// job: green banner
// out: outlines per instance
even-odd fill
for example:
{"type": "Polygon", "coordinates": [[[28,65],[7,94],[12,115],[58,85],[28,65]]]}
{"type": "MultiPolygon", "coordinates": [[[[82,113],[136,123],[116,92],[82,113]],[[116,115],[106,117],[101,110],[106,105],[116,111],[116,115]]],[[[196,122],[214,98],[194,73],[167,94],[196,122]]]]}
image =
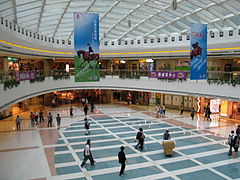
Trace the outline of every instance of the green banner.
{"type": "Polygon", "coordinates": [[[75,82],[85,82],[94,81],[98,81],[100,80],[99,69],[99,64],[97,60],[85,61],[84,61],[82,56],[80,56],[80,58],[77,56],[75,56],[74,59],[74,66],[75,78],[75,82]]]}

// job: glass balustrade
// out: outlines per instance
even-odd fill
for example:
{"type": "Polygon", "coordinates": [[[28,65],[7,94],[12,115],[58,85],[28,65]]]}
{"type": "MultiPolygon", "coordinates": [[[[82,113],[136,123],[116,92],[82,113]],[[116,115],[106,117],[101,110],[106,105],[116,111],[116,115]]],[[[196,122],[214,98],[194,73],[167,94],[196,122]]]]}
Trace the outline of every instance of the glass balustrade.
{"type": "MultiPolygon", "coordinates": [[[[128,70],[118,70],[104,69],[100,69],[100,77],[103,78],[106,76],[117,76],[124,79],[125,78],[138,79],[142,77],[148,77],[149,71],[147,70],[134,71],[128,70]]],[[[220,81],[218,80],[225,81],[231,81],[233,80],[240,81],[240,72],[233,72],[215,71],[208,71],[207,76],[207,80],[210,81],[220,81]]],[[[28,72],[33,72],[35,73],[35,77],[49,77],[72,76],[74,75],[74,71],[67,72],[62,70],[58,70],[46,71],[36,70],[38,71],[30,71],[28,72]]],[[[0,84],[4,83],[5,81],[14,80],[15,80],[16,76],[15,75],[16,72],[11,72],[7,73],[0,73],[0,84]]],[[[190,78],[190,72],[188,71],[184,71],[187,72],[187,80],[191,79],[190,78]]],[[[169,71],[168,69],[168,72],[175,72],[173,71],[169,71]]],[[[26,72],[28,71],[23,71],[26,72]]]]}

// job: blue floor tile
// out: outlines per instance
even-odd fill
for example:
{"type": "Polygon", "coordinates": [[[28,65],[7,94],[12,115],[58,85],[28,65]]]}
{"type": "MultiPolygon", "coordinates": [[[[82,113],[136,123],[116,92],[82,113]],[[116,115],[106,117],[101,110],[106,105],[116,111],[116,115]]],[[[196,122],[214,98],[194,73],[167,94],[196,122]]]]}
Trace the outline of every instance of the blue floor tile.
{"type": "Polygon", "coordinates": [[[115,123],[119,121],[115,120],[103,120],[105,121],[102,120],[100,121],[98,121],[98,123],[103,124],[115,123]]]}
{"type": "Polygon", "coordinates": [[[60,147],[55,147],[55,150],[56,152],[61,151],[65,151],[69,150],[67,146],[58,146],[60,147]]]}
{"type": "Polygon", "coordinates": [[[135,132],[129,133],[125,133],[117,134],[118,137],[123,138],[127,137],[131,137],[135,138],[137,133],[137,131],[135,132]]]}
{"type": "Polygon", "coordinates": [[[56,154],[54,157],[55,160],[55,164],[62,163],[70,162],[74,162],[75,161],[72,155],[73,154],[68,153],[66,154],[56,154]]]}
{"type": "Polygon", "coordinates": [[[111,135],[98,136],[94,137],[85,136],[84,134],[85,137],[81,138],[68,139],[69,144],[70,143],[81,142],[85,142],[89,139],[93,140],[91,141],[95,140],[99,140],[114,139],[115,137],[111,135]]]}
{"type": "MultiPolygon", "coordinates": [[[[120,145],[119,148],[104,149],[102,150],[95,150],[91,153],[93,153],[93,157],[96,158],[103,158],[115,156],[117,157],[118,153],[120,150],[120,145]]],[[[126,155],[135,153],[135,151],[134,151],[128,147],[125,147],[125,151],[126,155]]],[[[77,154],[80,158],[81,160],[83,155],[82,152],[78,153],[77,154]]]]}
{"type": "Polygon", "coordinates": [[[214,145],[210,145],[198,147],[189,149],[180,150],[181,152],[187,155],[199,153],[211,151],[220,149],[227,148],[227,147],[221,144],[212,144],[214,145]]]}
{"type": "Polygon", "coordinates": [[[131,118],[122,120],[120,120],[124,122],[131,121],[146,121],[144,119],[138,118],[131,118]]]}
{"type": "Polygon", "coordinates": [[[181,156],[182,155],[178,153],[173,151],[173,155],[171,156],[165,156],[164,152],[155,154],[147,155],[148,157],[155,161],[160,160],[166,159],[170,159],[181,156]]]}
{"type": "Polygon", "coordinates": [[[203,170],[187,173],[179,175],[176,175],[182,180],[224,180],[226,179],[222,177],[207,169],[203,170]]]}
{"type": "Polygon", "coordinates": [[[78,144],[76,145],[72,145],[72,147],[74,150],[83,149],[85,148],[85,144],[78,144]]]}
{"type": "Polygon", "coordinates": [[[109,120],[114,118],[108,117],[94,117],[92,116],[93,119],[98,120],[105,120],[109,119],[109,120]]]}
{"type": "Polygon", "coordinates": [[[88,180],[84,177],[80,178],[68,179],[69,180],[88,180]]]}
{"type": "Polygon", "coordinates": [[[126,166],[125,175],[122,177],[119,176],[119,172],[107,174],[99,175],[95,176],[91,177],[94,179],[92,180],[112,180],[125,179],[129,179],[133,178],[142,177],[144,180],[144,176],[147,176],[162,173],[162,171],[157,168],[153,166],[152,167],[148,167],[135,169],[131,170],[127,170],[127,168],[126,166]]]}
{"type": "Polygon", "coordinates": [[[196,166],[200,166],[198,164],[190,160],[182,160],[184,161],[173,162],[165,164],[162,164],[160,165],[169,171],[173,171],[182,169],[196,166]]]}
{"type": "Polygon", "coordinates": [[[106,146],[119,145],[119,146],[123,144],[121,141],[116,140],[112,141],[100,142],[92,143],[92,147],[101,147],[106,146]]]}
{"type": "Polygon", "coordinates": [[[191,138],[187,138],[181,139],[176,140],[176,145],[177,147],[191,145],[203,143],[209,142],[211,141],[207,139],[202,137],[195,137],[191,138]]]}
{"type": "Polygon", "coordinates": [[[218,141],[226,139],[226,138],[221,137],[212,135],[204,135],[207,137],[214,140],[218,141]]]}
{"type": "Polygon", "coordinates": [[[113,128],[109,129],[110,131],[114,133],[123,132],[127,132],[136,131],[129,127],[122,127],[120,128],[113,128]]]}
{"type": "Polygon", "coordinates": [[[124,124],[120,123],[113,123],[115,124],[110,124],[102,125],[105,127],[112,127],[125,126],[124,124]]]}
{"type": "Polygon", "coordinates": [[[218,154],[210,155],[211,156],[206,156],[198,158],[195,159],[203,163],[204,164],[206,164],[216,162],[225,160],[232,159],[232,156],[228,156],[228,151],[226,151],[226,152],[218,154]]]}
{"type": "MultiPolygon", "coordinates": [[[[116,167],[120,167],[121,166],[118,161],[118,159],[114,160],[101,162],[96,162],[96,165],[95,166],[91,166],[90,163],[86,164],[85,167],[88,171],[103,169],[116,167]]],[[[127,166],[132,164],[141,163],[147,162],[147,160],[141,156],[138,157],[128,158],[127,157],[127,161],[128,161],[126,165],[127,166]]]]}
{"type": "Polygon", "coordinates": [[[150,151],[154,151],[163,149],[161,144],[157,143],[149,143],[144,145],[144,149],[143,152],[150,151]]]}
{"type": "Polygon", "coordinates": [[[214,169],[232,178],[233,179],[240,178],[240,163],[231,163],[233,164],[222,165],[224,166],[215,167],[214,169]]]}
{"type": "Polygon", "coordinates": [[[158,179],[156,180],[174,180],[174,179],[170,177],[167,177],[158,179]]]}
{"type": "Polygon", "coordinates": [[[79,167],[80,166],[74,165],[76,166],[72,166],[62,167],[56,168],[57,175],[62,175],[76,173],[80,173],[81,171],[79,167]]]}
{"type": "Polygon", "coordinates": [[[59,140],[58,139],[57,144],[65,144],[64,140],[59,140]]]}

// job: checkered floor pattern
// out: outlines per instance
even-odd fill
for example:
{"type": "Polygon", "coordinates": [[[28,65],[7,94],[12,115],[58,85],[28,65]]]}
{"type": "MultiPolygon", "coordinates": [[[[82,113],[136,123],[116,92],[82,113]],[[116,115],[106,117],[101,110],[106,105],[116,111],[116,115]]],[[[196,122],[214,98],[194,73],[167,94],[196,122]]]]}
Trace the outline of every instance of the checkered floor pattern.
{"type": "Polygon", "coordinates": [[[83,120],[78,120],[63,131],[60,131],[61,136],[58,140],[55,149],[55,167],[59,178],[66,179],[82,180],[86,179],[91,180],[139,179],[153,179],[170,180],[174,179],[189,180],[198,180],[209,179],[213,180],[232,179],[240,179],[240,158],[237,152],[231,156],[227,156],[228,148],[226,144],[226,139],[207,133],[199,132],[195,129],[191,129],[174,125],[166,122],[166,118],[160,118],[156,119],[151,116],[146,115],[143,111],[136,111],[127,107],[121,106],[101,106],[97,109],[102,113],[89,115],[88,118],[91,124],[90,131],[90,135],[86,136],[85,133],[83,120]],[[161,143],[163,133],[167,128],[170,132],[171,136],[176,142],[176,146],[172,157],[165,157],[161,143]],[[87,139],[91,139],[92,143],[92,152],[97,165],[91,166],[89,161],[84,168],[79,167],[83,159],[83,150],[87,139]],[[126,166],[125,175],[121,177],[118,176],[120,168],[117,157],[120,146],[125,146],[125,151],[128,162],[126,166]],[[134,148],[135,143],[134,140],[137,132],[140,127],[142,127],[146,136],[145,140],[144,151],[139,151],[134,148]]]}

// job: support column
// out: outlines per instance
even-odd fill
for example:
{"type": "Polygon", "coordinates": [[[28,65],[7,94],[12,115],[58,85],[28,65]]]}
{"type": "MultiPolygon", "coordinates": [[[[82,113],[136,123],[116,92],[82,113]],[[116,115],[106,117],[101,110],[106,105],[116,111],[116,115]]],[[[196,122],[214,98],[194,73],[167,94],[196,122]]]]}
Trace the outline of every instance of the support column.
{"type": "Polygon", "coordinates": [[[50,74],[51,68],[51,60],[45,59],[43,60],[44,68],[44,75],[47,76],[50,74]]]}

